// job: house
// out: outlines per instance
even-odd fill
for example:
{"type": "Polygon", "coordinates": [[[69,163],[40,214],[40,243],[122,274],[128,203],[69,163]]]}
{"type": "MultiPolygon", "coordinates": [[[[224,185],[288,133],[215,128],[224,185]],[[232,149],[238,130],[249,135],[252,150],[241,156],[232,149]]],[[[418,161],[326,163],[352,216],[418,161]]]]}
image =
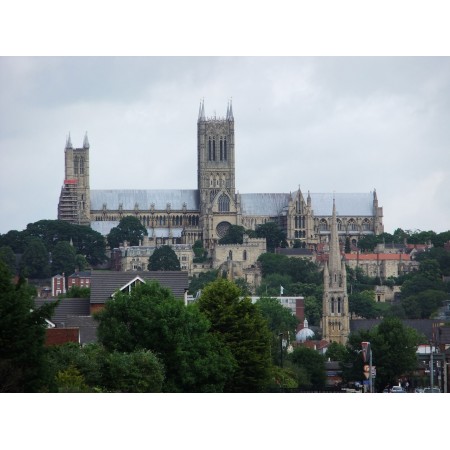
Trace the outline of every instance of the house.
{"type": "Polygon", "coordinates": [[[90,288],[91,271],[81,271],[76,270],[73,274],[68,277],[67,289],[69,289],[75,286],[77,287],[84,288],[90,288]]]}
{"type": "Polygon", "coordinates": [[[62,275],[58,274],[52,277],[51,282],[51,293],[52,297],[57,297],[62,294],[66,294],[66,280],[64,272],[62,275]]]}
{"type": "Polygon", "coordinates": [[[157,281],[163,286],[170,289],[175,298],[182,300],[187,304],[187,293],[189,282],[188,277],[188,273],[184,271],[145,271],[134,272],[97,271],[93,270],[91,278],[90,314],[102,309],[107,301],[112,298],[116,291],[130,291],[133,286],[140,283],[144,283],[148,281],[157,281]]]}

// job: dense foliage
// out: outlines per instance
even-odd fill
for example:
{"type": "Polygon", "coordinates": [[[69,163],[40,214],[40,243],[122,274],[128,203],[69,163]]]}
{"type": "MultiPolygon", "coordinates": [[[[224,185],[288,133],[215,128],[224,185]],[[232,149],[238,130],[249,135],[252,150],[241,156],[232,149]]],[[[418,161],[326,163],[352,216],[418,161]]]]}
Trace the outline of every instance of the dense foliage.
{"type": "Polygon", "coordinates": [[[122,218],[117,226],[111,229],[107,237],[108,244],[111,249],[117,248],[126,241],[132,246],[137,246],[144,236],[148,235],[147,229],[145,228],[137,217],[131,216],[127,216],[122,218]]]}
{"type": "MultiPolygon", "coordinates": [[[[61,242],[71,242],[76,254],[76,264],[81,271],[86,267],[86,263],[93,265],[99,265],[106,261],[106,246],[103,236],[99,233],[93,230],[88,226],[76,225],[57,220],[43,220],[29,224],[25,230],[21,231],[12,230],[3,235],[0,235],[0,246],[9,246],[15,254],[36,253],[36,244],[30,244],[35,250],[29,250],[30,243],[36,242],[40,242],[45,250],[47,256],[47,260],[46,264],[49,264],[50,257],[54,252],[57,245],[61,242]]],[[[31,267],[27,267],[27,269],[33,271],[33,264],[31,263],[31,267]]]]}
{"type": "Polygon", "coordinates": [[[221,392],[236,365],[233,356],[217,335],[210,333],[210,324],[203,314],[201,314],[196,305],[185,306],[182,301],[176,300],[168,289],[161,286],[156,282],[136,286],[131,293],[117,293],[113,299],[107,302],[104,309],[95,316],[99,323],[97,335],[99,340],[107,350],[130,353],[140,349],[153,351],[164,365],[165,377],[163,388],[164,392],[221,392]]]}
{"type": "Polygon", "coordinates": [[[347,359],[343,366],[343,374],[346,380],[361,380],[363,361],[360,353],[361,347],[361,342],[367,341],[371,343],[372,351],[372,364],[377,367],[376,386],[378,391],[382,390],[387,384],[398,384],[398,378],[411,373],[415,370],[417,363],[417,358],[416,354],[417,346],[421,343],[426,342],[426,338],[410,327],[404,325],[399,318],[389,317],[384,319],[379,325],[369,330],[363,330],[350,334],[347,345],[349,350],[347,359]]]}
{"type": "Polygon", "coordinates": [[[22,280],[15,286],[11,281],[11,273],[3,262],[0,262],[0,392],[36,392],[41,388],[45,375],[46,368],[44,343],[45,339],[46,319],[50,318],[56,302],[47,304],[39,308],[35,308],[34,301],[35,292],[22,280]]]}
{"type": "Polygon", "coordinates": [[[164,245],[154,250],[153,254],[149,257],[148,270],[151,271],[180,271],[181,269],[180,262],[176,254],[170,246],[164,245]]]}
{"type": "Polygon", "coordinates": [[[257,305],[252,304],[249,298],[241,298],[241,290],[233,283],[225,279],[220,278],[204,287],[198,303],[200,311],[205,314],[211,324],[211,332],[225,343],[233,356],[237,366],[225,385],[225,392],[258,392],[265,391],[271,380],[271,334],[266,321],[257,305]]]}
{"type": "Polygon", "coordinates": [[[64,345],[54,346],[48,349],[47,360],[49,374],[47,390],[51,392],[121,392],[128,393],[161,392],[164,378],[164,372],[163,365],[153,352],[146,350],[138,350],[130,352],[107,351],[103,346],[96,344],[90,344],[82,347],[74,343],[69,343],[64,345]]]}

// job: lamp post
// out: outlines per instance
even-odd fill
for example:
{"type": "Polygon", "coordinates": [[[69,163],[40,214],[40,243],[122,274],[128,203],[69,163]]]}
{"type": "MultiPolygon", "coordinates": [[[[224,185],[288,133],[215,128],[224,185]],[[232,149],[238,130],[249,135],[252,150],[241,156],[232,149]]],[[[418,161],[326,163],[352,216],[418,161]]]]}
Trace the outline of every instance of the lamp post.
{"type": "Polygon", "coordinates": [[[283,338],[284,334],[283,333],[279,333],[280,349],[280,367],[283,368],[283,338]]]}

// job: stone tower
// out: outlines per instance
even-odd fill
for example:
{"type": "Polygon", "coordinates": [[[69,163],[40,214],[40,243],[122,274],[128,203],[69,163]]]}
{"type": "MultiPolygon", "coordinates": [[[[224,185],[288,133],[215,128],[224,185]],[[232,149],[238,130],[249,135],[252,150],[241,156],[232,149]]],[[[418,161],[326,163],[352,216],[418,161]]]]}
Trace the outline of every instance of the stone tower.
{"type": "Polygon", "coordinates": [[[200,219],[199,224],[202,230],[204,244],[206,248],[212,249],[219,238],[224,236],[229,227],[237,224],[238,207],[235,190],[235,149],[234,120],[231,101],[228,104],[226,118],[219,118],[215,116],[206,118],[203,100],[200,105],[198,120],[198,185],[200,212],[200,219]]]}
{"type": "Polygon", "coordinates": [[[65,148],[65,177],[64,184],[61,191],[58,207],[58,219],[70,222],[75,224],[90,225],[90,198],[89,175],[89,143],[87,134],[86,132],[84,139],[82,148],[73,148],[70,135],[67,137],[65,148]]]}
{"type": "Polygon", "coordinates": [[[337,226],[335,202],[333,198],[333,205],[331,231],[329,247],[329,261],[325,263],[324,272],[324,289],[323,298],[322,329],[323,339],[332,342],[336,342],[345,345],[347,341],[350,330],[350,326],[347,289],[345,261],[342,260],[339,244],[337,226]]]}

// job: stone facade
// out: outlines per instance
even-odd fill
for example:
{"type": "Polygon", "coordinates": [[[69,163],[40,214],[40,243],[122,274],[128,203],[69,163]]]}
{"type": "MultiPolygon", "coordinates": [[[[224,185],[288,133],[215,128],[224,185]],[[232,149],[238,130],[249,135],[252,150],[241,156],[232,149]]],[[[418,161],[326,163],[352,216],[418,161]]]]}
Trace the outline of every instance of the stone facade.
{"type": "Polygon", "coordinates": [[[335,203],[333,205],[331,227],[330,247],[328,262],[325,262],[323,274],[324,280],[323,308],[321,324],[323,339],[345,345],[347,341],[350,330],[350,320],[348,299],[345,261],[342,260],[339,245],[335,203]]]}
{"type": "Polygon", "coordinates": [[[331,211],[334,200],[337,210],[337,230],[342,243],[348,235],[354,245],[362,235],[383,233],[383,209],[379,207],[376,192],[350,194],[328,193],[324,194],[304,193],[299,189],[289,193],[237,194],[235,179],[235,124],[231,101],[228,105],[226,117],[205,117],[204,103],[201,102],[197,124],[197,189],[176,190],[91,190],[89,186],[89,143],[86,134],[82,148],[73,148],[70,137],[66,140],[65,153],[65,179],[58,206],[58,218],[73,223],[89,224],[95,230],[105,235],[118,224],[121,218],[130,215],[136,216],[147,229],[150,237],[156,245],[171,244],[191,245],[201,239],[211,258],[219,240],[231,225],[240,225],[247,229],[255,229],[258,225],[274,220],[285,232],[290,246],[296,245],[313,250],[321,243],[330,241],[331,211]]]}
{"type": "Polygon", "coordinates": [[[244,234],[243,244],[237,244],[215,245],[213,252],[213,268],[227,273],[227,277],[232,280],[238,278],[242,278],[254,289],[259,286],[262,276],[261,269],[258,260],[259,256],[267,251],[265,239],[250,238],[244,234]]]}

